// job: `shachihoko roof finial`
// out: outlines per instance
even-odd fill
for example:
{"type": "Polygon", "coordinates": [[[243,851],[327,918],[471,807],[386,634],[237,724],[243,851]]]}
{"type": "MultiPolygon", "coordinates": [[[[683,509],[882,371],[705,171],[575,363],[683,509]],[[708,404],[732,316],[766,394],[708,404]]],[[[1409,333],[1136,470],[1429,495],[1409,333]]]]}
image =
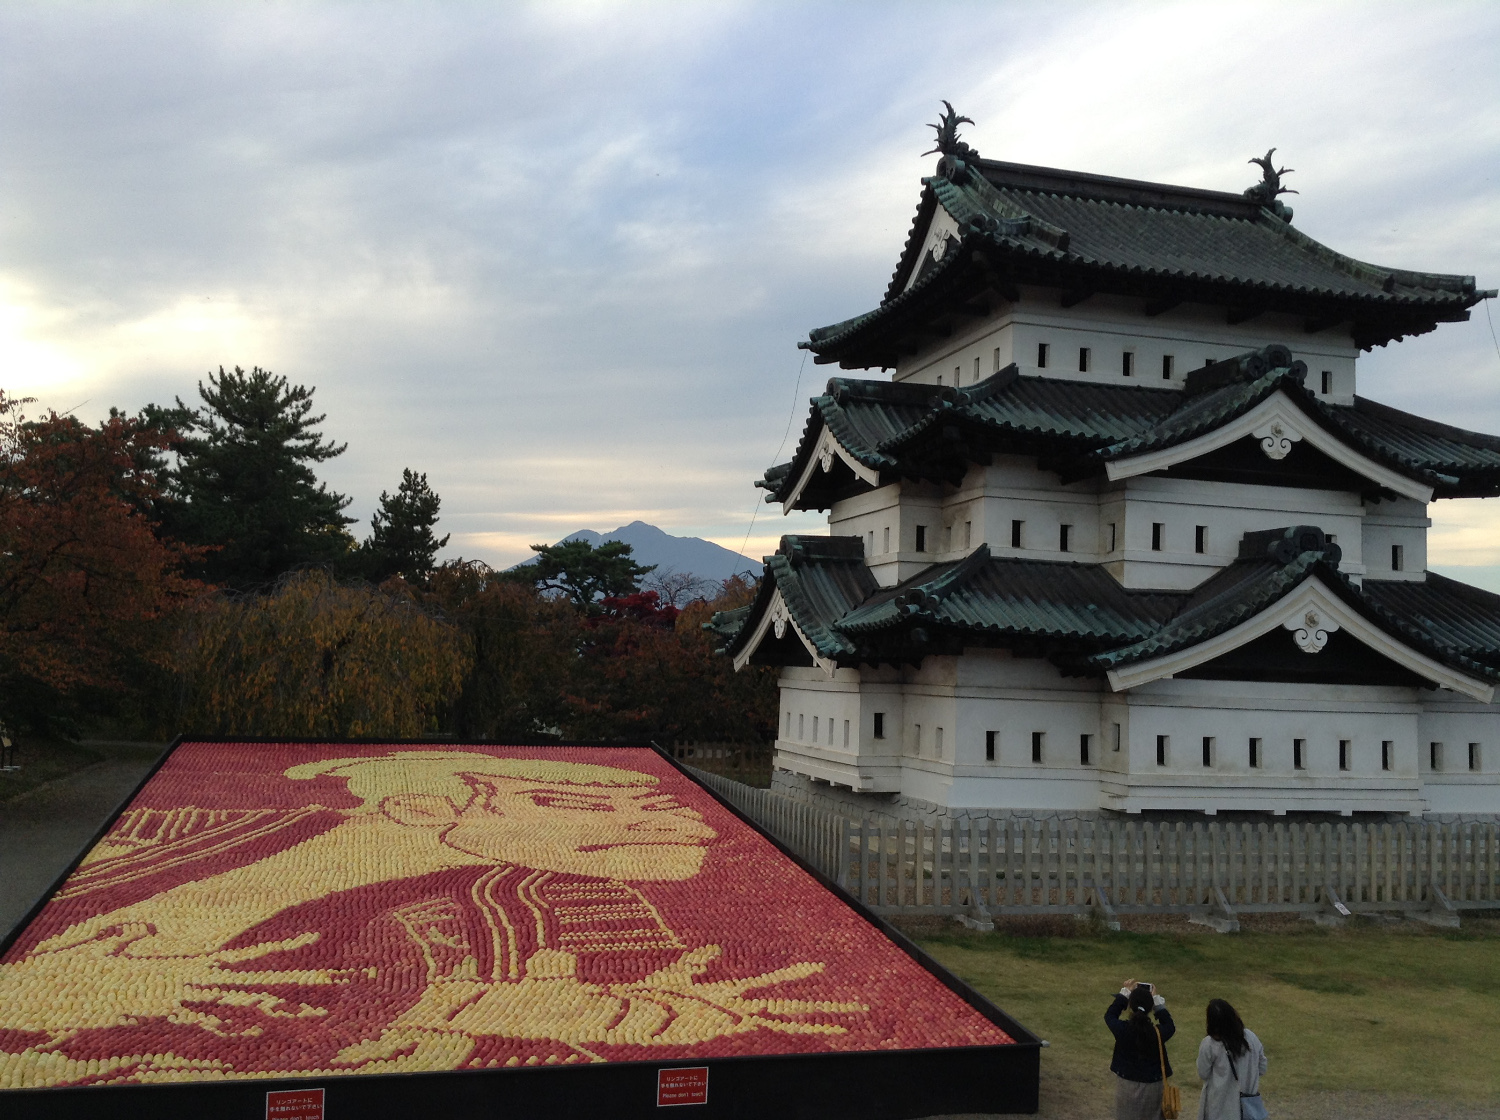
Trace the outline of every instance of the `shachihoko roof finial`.
{"type": "Polygon", "coordinates": [[[1292,210],[1277,199],[1279,195],[1299,192],[1281,185],[1281,176],[1292,173],[1294,169],[1275,167],[1272,158],[1276,149],[1272,147],[1264,157],[1253,157],[1246,162],[1258,165],[1262,169],[1263,180],[1243,192],[1245,197],[1272,211],[1289,223],[1292,219],[1292,210]]]}
{"type": "Polygon", "coordinates": [[[940,117],[940,123],[931,123],[927,126],[936,130],[936,146],[922,155],[937,154],[966,159],[980,159],[977,151],[958,138],[958,126],[963,123],[975,124],[972,119],[958,114],[947,100],[942,100],[947,111],[940,117]]]}

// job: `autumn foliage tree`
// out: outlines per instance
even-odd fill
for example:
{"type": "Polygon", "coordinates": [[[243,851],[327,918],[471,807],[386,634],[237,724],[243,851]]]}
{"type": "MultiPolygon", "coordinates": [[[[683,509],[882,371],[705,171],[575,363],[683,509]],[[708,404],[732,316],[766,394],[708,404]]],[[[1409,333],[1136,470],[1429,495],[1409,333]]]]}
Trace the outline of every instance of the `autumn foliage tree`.
{"type": "Polygon", "coordinates": [[[144,665],[160,661],[160,623],[198,591],[198,585],[180,575],[182,565],[199,557],[196,551],[157,537],[151,515],[161,497],[160,481],[153,467],[166,444],[162,434],[140,420],[115,414],[95,428],[54,412],[29,422],[20,411],[25,402],[0,395],[0,709],[7,718],[37,725],[86,692],[120,694],[144,665]]]}
{"type": "Polygon", "coordinates": [[[661,603],[655,591],[602,600],[603,614],[590,619],[565,695],[568,711],[561,724],[570,737],[582,739],[629,739],[668,742],[718,742],[763,743],[774,737],[777,715],[776,671],[750,666],[736,674],[730,659],[717,652],[718,639],[701,628],[715,610],[733,609],[749,601],[750,585],[736,577],[713,602],[697,602],[682,610],[661,603]]]}
{"type": "Polygon", "coordinates": [[[416,737],[438,731],[463,686],[470,664],[469,648],[460,630],[430,615],[411,596],[362,584],[343,585],[321,570],[286,576],[272,592],[250,595],[223,595],[203,604],[184,631],[178,652],[184,730],[201,734],[315,738],[416,737]]]}
{"type": "Polygon", "coordinates": [[[556,734],[567,712],[563,694],[574,672],[584,619],[567,599],[546,596],[535,586],[512,579],[480,562],[459,559],[436,567],[429,579],[425,600],[464,635],[472,655],[462,691],[452,710],[450,727],[459,737],[497,739],[556,734]]]}

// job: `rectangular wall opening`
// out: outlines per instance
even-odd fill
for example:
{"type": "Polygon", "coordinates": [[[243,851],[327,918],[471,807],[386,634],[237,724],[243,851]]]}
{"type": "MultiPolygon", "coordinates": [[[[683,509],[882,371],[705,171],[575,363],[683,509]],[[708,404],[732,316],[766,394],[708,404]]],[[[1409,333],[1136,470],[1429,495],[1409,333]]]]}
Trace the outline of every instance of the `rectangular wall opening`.
{"type": "Polygon", "coordinates": [[[918,524],[915,528],[915,551],[920,553],[926,551],[926,534],[927,526],[918,524]]]}
{"type": "Polygon", "coordinates": [[[1174,359],[1172,355],[1164,355],[1162,361],[1162,378],[1169,381],[1173,375],[1174,359]]]}
{"type": "Polygon", "coordinates": [[[1306,740],[1301,738],[1294,738],[1293,743],[1293,761],[1294,769],[1301,770],[1306,768],[1306,740]]]}
{"type": "Polygon", "coordinates": [[[797,737],[798,741],[805,741],[805,713],[798,713],[798,732],[797,737]]]}
{"type": "Polygon", "coordinates": [[[1068,524],[1061,524],[1059,527],[1059,550],[1062,552],[1070,552],[1070,539],[1073,526],[1068,524]]]}
{"type": "Polygon", "coordinates": [[[842,744],[844,749],[848,750],[850,746],[851,730],[851,720],[843,720],[843,739],[842,744]]]}
{"type": "Polygon", "coordinates": [[[938,725],[935,729],[935,756],[939,759],[943,759],[944,741],[944,728],[938,725]]]}
{"type": "Polygon", "coordinates": [[[1205,735],[1202,739],[1202,765],[1205,767],[1212,767],[1214,763],[1214,757],[1215,737],[1205,735]]]}
{"type": "Polygon", "coordinates": [[[873,722],[872,737],[877,740],[881,740],[885,738],[885,713],[876,711],[873,715],[873,722]]]}
{"type": "Polygon", "coordinates": [[[1001,349],[997,346],[993,351],[993,365],[992,372],[997,372],[1001,369],[1001,364],[1000,360],[1001,356],[1001,349]]]}
{"type": "Polygon", "coordinates": [[[1195,551],[1198,555],[1206,553],[1207,533],[1207,526],[1199,525],[1195,527],[1195,551]]]}
{"type": "Polygon", "coordinates": [[[1090,367],[1090,349],[1087,347],[1080,347],[1079,351],[1078,366],[1079,372],[1088,372],[1090,367]]]}
{"type": "Polygon", "coordinates": [[[1339,739],[1339,769],[1342,771],[1347,771],[1351,769],[1352,740],[1339,739]]]}
{"type": "Polygon", "coordinates": [[[972,546],[972,521],[965,521],[963,529],[963,548],[967,550],[972,546]]]}
{"type": "Polygon", "coordinates": [[[1165,523],[1153,523],[1152,530],[1151,549],[1154,551],[1162,551],[1164,548],[1165,532],[1165,523]]]}
{"type": "Polygon", "coordinates": [[[1429,743],[1429,767],[1432,771],[1437,772],[1443,770],[1443,743],[1434,741],[1429,743]]]}
{"type": "Polygon", "coordinates": [[[1112,751],[1119,752],[1122,746],[1122,724],[1115,721],[1112,725],[1112,751]]]}
{"type": "Polygon", "coordinates": [[[1169,739],[1168,735],[1158,735],[1156,738],[1156,762],[1158,766],[1165,766],[1167,762],[1169,739]]]}
{"type": "Polygon", "coordinates": [[[998,732],[989,729],[985,734],[985,760],[992,762],[996,760],[996,749],[998,732]]]}
{"type": "Polygon", "coordinates": [[[1033,763],[1041,763],[1043,760],[1044,732],[1038,731],[1032,732],[1031,753],[1033,763]]]}
{"type": "Polygon", "coordinates": [[[1049,348],[1049,344],[1045,343],[1039,343],[1037,353],[1037,362],[1038,368],[1046,368],[1048,364],[1049,348]]]}
{"type": "Polygon", "coordinates": [[[1011,547],[1020,549],[1022,546],[1024,521],[1020,520],[1012,520],[1011,524],[1010,541],[1011,547]]]}
{"type": "Polygon", "coordinates": [[[981,372],[981,359],[977,355],[973,360],[973,373],[972,380],[975,384],[980,380],[981,372]]]}
{"type": "Polygon", "coordinates": [[[1321,373],[1321,390],[1322,394],[1327,395],[1331,393],[1332,387],[1332,371],[1324,369],[1321,373]]]}
{"type": "Polygon", "coordinates": [[[1091,759],[1091,735],[1087,734],[1081,734],[1079,743],[1080,763],[1085,766],[1090,765],[1091,759]]]}
{"type": "Polygon", "coordinates": [[[1480,743],[1471,741],[1468,745],[1468,769],[1471,771],[1479,771],[1481,768],[1480,749],[1480,743]]]}
{"type": "Polygon", "coordinates": [[[885,527],[883,531],[883,553],[889,554],[890,550],[890,540],[891,532],[890,527],[885,527]]]}
{"type": "Polygon", "coordinates": [[[1401,571],[1405,570],[1404,561],[1404,546],[1400,545],[1391,545],[1391,571],[1401,571]]]}
{"type": "Polygon", "coordinates": [[[1248,764],[1251,769],[1259,768],[1261,764],[1261,750],[1262,740],[1257,737],[1251,737],[1248,741],[1248,764]]]}
{"type": "Polygon", "coordinates": [[[1134,353],[1128,350],[1123,352],[1122,357],[1122,375],[1127,378],[1133,376],[1134,368],[1134,353]]]}
{"type": "Polygon", "coordinates": [[[1117,523],[1111,522],[1107,524],[1108,551],[1112,553],[1117,550],[1117,523]]]}
{"type": "Polygon", "coordinates": [[[1394,741],[1386,740],[1382,741],[1381,752],[1381,767],[1382,771],[1390,771],[1392,768],[1392,760],[1394,745],[1394,741]]]}

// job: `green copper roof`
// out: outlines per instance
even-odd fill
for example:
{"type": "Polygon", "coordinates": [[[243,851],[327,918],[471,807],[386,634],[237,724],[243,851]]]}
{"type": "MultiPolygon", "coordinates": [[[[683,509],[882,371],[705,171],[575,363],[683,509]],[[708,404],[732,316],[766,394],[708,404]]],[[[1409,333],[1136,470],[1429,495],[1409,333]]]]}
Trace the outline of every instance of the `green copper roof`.
{"type": "MultiPolygon", "coordinates": [[[[1358,397],[1352,405],[1330,404],[1304,387],[1305,366],[1280,345],[1273,345],[1191,372],[1184,391],[1019,375],[1013,366],[975,385],[962,388],[832,378],[824,395],[813,399],[811,413],[791,462],[773,467],[759,483],[771,501],[785,501],[806,472],[826,428],[857,462],[879,473],[882,483],[907,478],[958,483],[971,464],[993,454],[1033,455],[1069,480],[1101,473],[1105,463],[1186,442],[1242,415],[1279,391],[1312,421],[1371,459],[1431,487],[1437,497],[1500,495],[1500,438],[1443,425],[1358,397]]],[[[796,500],[796,508],[827,508],[835,499],[866,488],[840,463],[828,473],[815,472],[810,485],[796,500]]]]}
{"type": "Polygon", "coordinates": [[[1351,321],[1356,342],[1364,348],[1432,329],[1439,322],[1467,319],[1467,309],[1493,292],[1479,291],[1472,276],[1417,272],[1368,264],[1340,254],[1299,232],[1279,213],[1243,196],[986,160],[943,159],[939,175],[926,179],[915,222],[885,298],[876,310],[811,332],[805,344],[821,362],[837,362],[846,368],[891,367],[951,326],[950,316],[984,314],[971,305],[993,293],[1013,299],[1019,283],[1054,287],[1077,294],[1108,293],[1139,297],[1163,307],[1182,301],[1225,307],[1240,319],[1265,310],[1306,316],[1310,324],[1328,326],[1351,321]],[[960,227],[939,261],[921,252],[928,226],[940,205],[960,227]]]}
{"type": "MultiPolygon", "coordinates": [[[[750,611],[717,616],[710,626],[728,639],[726,653],[741,653],[779,589],[793,621],[823,657],[842,665],[917,664],[929,654],[956,655],[976,646],[1004,647],[1029,656],[1046,656],[1067,673],[1097,674],[1198,645],[1256,616],[1315,575],[1349,607],[1404,644],[1468,675],[1500,680],[1500,597],[1430,573],[1423,581],[1367,581],[1359,587],[1338,571],[1339,551],[1316,526],[1297,527],[1245,534],[1239,559],[1189,592],[1124,589],[1102,565],[996,558],[982,545],[962,561],[937,564],[893,588],[879,588],[863,563],[861,538],[786,537],[777,555],[766,559],[767,576],[750,611]]],[[[808,664],[811,660],[800,645],[784,642],[757,652],[757,659],[771,664],[808,664]]]]}

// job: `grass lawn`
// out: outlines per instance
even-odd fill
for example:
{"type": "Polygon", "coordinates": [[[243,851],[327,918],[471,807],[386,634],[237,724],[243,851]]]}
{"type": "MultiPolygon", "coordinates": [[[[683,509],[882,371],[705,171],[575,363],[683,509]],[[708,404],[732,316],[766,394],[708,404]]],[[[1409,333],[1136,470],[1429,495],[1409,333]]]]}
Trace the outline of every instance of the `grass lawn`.
{"type": "Polygon", "coordinates": [[[1112,933],[1073,919],[1016,920],[1009,930],[976,934],[951,923],[903,924],[928,952],[1043,1038],[1043,1094],[1068,1114],[1086,1098],[1105,1116],[1112,1100],[1111,1037],[1102,1020],[1104,1009],[1127,976],[1155,983],[1178,1022],[1179,1034],[1169,1048],[1184,1096],[1184,1115],[1195,1115],[1199,1083],[1193,1065],[1209,998],[1227,998],[1264,1042],[1270,1061],[1264,1096],[1274,1116],[1278,1100],[1318,1091],[1360,1091],[1471,1102],[1500,1100],[1500,919],[1465,917],[1459,930],[1440,930],[1410,922],[1387,926],[1361,921],[1334,930],[1277,916],[1263,918],[1240,934],[1219,935],[1176,918],[1150,919],[1145,931],[1112,933]]]}

